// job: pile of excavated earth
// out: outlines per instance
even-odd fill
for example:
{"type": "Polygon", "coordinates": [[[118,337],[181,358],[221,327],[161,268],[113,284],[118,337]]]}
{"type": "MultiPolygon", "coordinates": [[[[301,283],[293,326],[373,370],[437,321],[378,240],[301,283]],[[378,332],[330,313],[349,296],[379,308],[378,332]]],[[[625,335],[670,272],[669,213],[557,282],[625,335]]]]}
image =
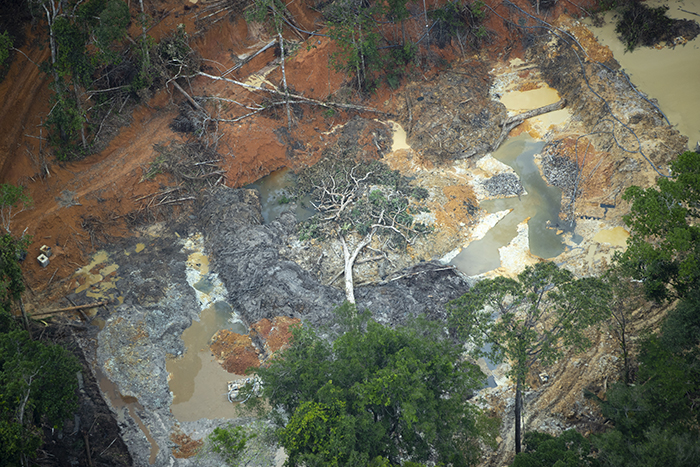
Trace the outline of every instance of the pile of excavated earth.
{"type": "MultiPolygon", "coordinates": [[[[355,299],[381,323],[397,326],[418,315],[444,321],[446,303],[464,294],[475,280],[450,264],[457,254],[482,237],[508,212],[490,213],[478,207],[485,200],[528,196],[515,170],[491,156],[509,117],[565,99],[565,108],[527,119],[509,135],[527,134],[545,143],[534,161],[547,183],[562,190],[560,218],[550,221],[565,251],[551,260],[580,276],[599,275],[626,243],[623,216],[629,208],[620,197],[629,185],[650,186],[688,142],[669,125],[655,104],[633,87],[607,48],[600,46],[587,27],[558,8],[539,35],[516,33],[492,17],[490,27],[506,38],[473,55],[462,55],[456,46],[438,52],[440,65],[410,75],[397,91],[384,87],[363,103],[379,112],[328,111],[295,105],[293,131],[287,129],[286,115],[259,115],[225,126],[216,155],[223,181],[208,189],[176,199],[164,197],[174,185],[168,174],[144,177],[158,154],[153,145],[187,141],[170,127],[182,120],[180,96],[157,92],[146,106],[130,107],[130,125],[114,131],[113,141],[101,153],[71,164],[51,165],[47,176],[20,152],[39,153],[34,141],[21,136],[46,109],[30,95],[46,96],[46,79],[33,72],[20,91],[17,79],[32,68],[30,63],[16,63],[0,89],[5,97],[3,121],[8,114],[11,93],[30,102],[19,114],[26,129],[9,128],[3,141],[6,154],[16,154],[16,164],[4,163],[2,180],[26,184],[36,205],[15,220],[34,236],[31,252],[48,243],[55,252],[47,269],[27,262],[24,272],[32,291],[25,309],[36,318],[48,319],[44,309],[105,302],[78,315],[50,315],[82,350],[85,380],[79,416],[66,424],[61,436],[83,437],[78,427],[96,423],[87,406],[114,420],[100,424],[111,439],[89,439],[106,465],[207,466],[217,461],[195,456],[205,437],[226,419],[242,424],[250,422],[227,399],[227,383],[240,378],[286,344],[296,323],[318,327],[330,324],[333,308],[342,302],[343,244],[334,237],[301,240],[293,207],[265,223],[261,194],[243,186],[284,166],[299,170],[319,160],[330,146],[354,147],[369,160],[379,160],[427,192],[426,197],[409,201],[429,231],[404,248],[383,251],[379,235],[354,267],[355,299]]],[[[568,356],[549,369],[535,368],[525,398],[524,425],[556,434],[572,426],[587,434],[601,429],[603,420],[597,406],[583,397],[584,389],[602,396],[621,366],[616,342],[605,329],[591,331],[592,348],[584,354],[568,356]]],[[[164,3],[156,34],[183,22],[195,38],[192,43],[203,57],[228,68],[270,40],[238,17],[197,33],[193,18],[198,4],[164,3]]],[[[309,37],[286,62],[286,78],[297,94],[316,99],[353,97],[342,76],[327,66],[335,46],[326,38],[309,37]]],[[[503,466],[512,458],[514,389],[506,376],[507,362],[491,369],[483,361],[479,364],[495,384],[479,392],[473,402],[503,419],[498,449],[485,452],[482,465],[503,466]]],[[[513,238],[499,249],[499,267],[480,276],[513,275],[542,259],[530,253],[528,219],[521,221],[513,238]]],[[[272,49],[239,68],[235,79],[251,78],[277,88],[282,77],[272,49]]],[[[252,102],[258,97],[239,86],[197,78],[191,82],[193,95],[213,95],[252,102]]],[[[637,311],[635,327],[653,326],[665,310],[648,306],[637,311]]],[[[311,31],[319,17],[310,10],[290,4],[301,24],[311,31]]],[[[283,463],[284,455],[271,445],[266,457],[272,465],[283,463]]],[[[518,10],[494,7],[499,15],[519,15],[518,10]]],[[[37,61],[44,52],[31,49],[27,53],[37,61]]],[[[360,237],[350,235],[347,242],[358,244],[360,237]]],[[[515,2],[521,8],[531,9],[529,2],[515,2]]]]}

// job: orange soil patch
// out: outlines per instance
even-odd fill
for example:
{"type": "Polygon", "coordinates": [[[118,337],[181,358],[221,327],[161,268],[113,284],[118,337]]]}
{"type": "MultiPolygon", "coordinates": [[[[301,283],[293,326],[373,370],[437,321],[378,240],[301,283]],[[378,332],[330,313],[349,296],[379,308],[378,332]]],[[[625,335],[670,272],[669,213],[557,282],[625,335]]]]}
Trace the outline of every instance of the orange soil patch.
{"type": "Polygon", "coordinates": [[[448,186],[443,188],[443,192],[449,201],[444,206],[444,210],[453,220],[453,222],[468,224],[473,218],[469,213],[470,206],[473,208],[478,206],[478,202],[474,193],[471,187],[466,185],[459,185],[457,186],[448,186]]]}
{"type": "Polygon", "coordinates": [[[256,333],[264,340],[266,351],[271,354],[287,346],[292,336],[291,327],[301,324],[300,319],[283,316],[277,316],[271,321],[265,318],[259,321],[251,326],[251,333],[256,333]]]}
{"type": "Polygon", "coordinates": [[[178,429],[176,431],[170,434],[170,440],[176,445],[171,449],[172,455],[176,458],[190,458],[196,455],[203,445],[203,440],[195,440],[178,429]]]}
{"type": "Polygon", "coordinates": [[[235,333],[229,330],[224,329],[217,332],[212,338],[210,349],[216,359],[227,372],[241,375],[245,373],[248,368],[260,366],[260,361],[258,357],[258,351],[253,344],[249,336],[235,333]]]}
{"type": "Polygon", "coordinates": [[[614,162],[607,152],[597,152],[585,137],[578,140],[578,150],[576,146],[576,138],[565,138],[558,147],[558,154],[571,160],[576,163],[581,167],[579,191],[578,196],[582,200],[596,199],[605,195],[611,184],[614,167],[614,162]]]}
{"type": "Polygon", "coordinates": [[[557,19],[556,24],[572,33],[584,49],[588,55],[587,59],[605,63],[613,59],[613,54],[609,47],[604,46],[597,42],[593,33],[586,27],[576,22],[571,18],[565,15],[563,15],[557,19]]]}
{"type": "MultiPolygon", "coordinates": [[[[24,185],[34,200],[34,208],[15,217],[12,231],[17,234],[25,230],[33,239],[23,269],[26,281],[34,291],[53,285],[52,296],[59,297],[70,291],[66,279],[87,262],[89,254],[99,248],[99,242],[112,243],[120,237],[134,234],[133,213],[139,213],[144,203],[139,198],[156,192],[172,182],[164,175],[142,182],[142,176],[156,156],[153,145],[183,140],[182,136],[172,132],[169,125],[178,112],[176,105],[185,99],[171,89],[158,93],[146,104],[136,108],[130,125],[120,129],[107,148],[80,161],[58,164],[47,154],[38,137],[47,135],[38,127],[49,111],[49,79],[19,54],[0,89],[0,182],[24,185]],[[41,268],[35,259],[40,245],[50,245],[55,253],[48,268],[41,268]],[[41,173],[41,155],[48,162],[50,177],[41,173]]],[[[295,104],[291,133],[287,129],[287,116],[283,105],[234,123],[220,122],[218,148],[227,186],[242,186],[284,166],[293,167],[316,162],[326,146],[333,143],[335,136],[326,134],[333,126],[346,122],[355,113],[337,111],[331,115],[323,108],[295,104]]],[[[204,7],[177,0],[155,0],[146,4],[155,23],[149,33],[158,40],[183,24],[193,39],[192,44],[204,59],[203,67],[212,74],[220,74],[240,61],[241,56],[253,53],[270,39],[259,25],[247,25],[240,14],[222,20],[205,30],[195,22],[195,15],[204,7]]],[[[285,62],[288,83],[292,91],[317,99],[359,100],[356,92],[338,93],[347,78],[328,67],[329,56],[336,50],[334,44],[324,37],[309,36],[285,62]]],[[[271,102],[271,96],[251,92],[233,84],[196,77],[185,87],[193,96],[222,97],[250,107],[271,102]]],[[[488,10],[486,26],[492,39],[484,53],[492,56],[517,53],[520,42],[499,17],[488,10]]],[[[361,104],[390,112],[403,97],[383,84],[361,104]]],[[[242,81],[272,63],[279,51],[270,49],[228,76],[242,81]]],[[[304,1],[288,5],[303,28],[315,31],[319,26],[319,14],[308,8],[304,1]]],[[[208,100],[206,105],[212,115],[223,119],[242,115],[250,110],[233,103],[208,100]]],[[[432,49],[433,63],[452,60],[459,52],[458,45],[441,50],[432,49]]],[[[48,47],[26,46],[23,51],[37,63],[47,59],[48,47]]],[[[418,79],[437,73],[439,67],[433,66],[426,70],[416,69],[411,73],[418,79]]],[[[268,76],[268,82],[281,89],[281,69],[275,69],[268,76]]],[[[487,3],[504,17],[511,17],[506,6],[493,0],[487,3]]],[[[361,142],[370,150],[368,157],[375,157],[371,137],[361,142]]],[[[285,30],[287,40],[301,40],[300,34],[285,30]]],[[[516,0],[525,11],[533,11],[529,1],[516,0]]],[[[387,37],[398,34],[396,27],[386,26],[387,37]]],[[[133,37],[141,33],[137,24],[129,31],[133,37]]],[[[182,211],[177,207],[167,215],[171,218],[182,211]]],[[[579,2],[585,9],[593,1],[579,2]]],[[[420,25],[411,33],[422,34],[420,25]]],[[[154,213],[142,217],[153,221],[154,213]]],[[[369,118],[377,118],[378,114],[365,114],[369,118]]]]}

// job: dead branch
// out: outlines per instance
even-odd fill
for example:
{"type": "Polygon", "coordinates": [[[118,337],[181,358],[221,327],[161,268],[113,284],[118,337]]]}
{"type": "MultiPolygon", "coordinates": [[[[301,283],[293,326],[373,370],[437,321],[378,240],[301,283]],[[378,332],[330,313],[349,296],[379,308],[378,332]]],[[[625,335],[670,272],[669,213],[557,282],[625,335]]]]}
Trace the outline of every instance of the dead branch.
{"type": "Polygon", "coordinates": [[[68,307],[40,312],[32,315],[34,317],[54,314],[69,311],[76,311],[91,308],[95,308],[104,305],[108,304],[110,302],[107,300],[103,300],[101,301],[87,304],[68,307]]]}
{"type": "MultiPolygon", "coordinates": [[[[371,112],[386,115],[386,113],[369,107],[351,104],[344,104],[330,101],[324,102],[309,98],[293,93],[289,93],[289,98],[297,99],[307,104],[320,106],[326,108],[340,108],[352,110],[371,112]]],[[[223,77],[215,76],[201,71],[196,74],[212,79],[228,82],[250,90],[264,92],[281,97],[287,97],[284,92],[247,84],[242,82],[223,77]]]]}
{"type": "MultiPolygon", "coordinates": [[[[352,254],[350,252],[346,241],[340,229],[338,230],[338,234],[343,247],[344,261],[345,288],[346,300],[350,303],[355,304],[354,289],[353,277],[352,270],[358,255],[365,247],[371,243],[373,237],[376,232],[377,228],[373,227],[370,233],[363,238],[357,246],[352,254]]],[[[379,221],[380,225],[383,218],[384,212],[383,210],[380,215],[379,221]]]]}
{"type": "Polygon", "coordinates": [[[208,113],[185,91],[174,79],[170,81],[173,84],[174,88],[178,90],[188,101],[195,109],[201,112],[206,115],[208,115],[208,113]]]}
{"type": "Polygon", "coordinates": [[[507,137],[510,131],[528,119],[537,116],[564,108],[566,104],[566,99],[562,99],[557,102],[510,117],[502,124],[502,132],[492,146],[490,151],[496,151],[507,137]]]}

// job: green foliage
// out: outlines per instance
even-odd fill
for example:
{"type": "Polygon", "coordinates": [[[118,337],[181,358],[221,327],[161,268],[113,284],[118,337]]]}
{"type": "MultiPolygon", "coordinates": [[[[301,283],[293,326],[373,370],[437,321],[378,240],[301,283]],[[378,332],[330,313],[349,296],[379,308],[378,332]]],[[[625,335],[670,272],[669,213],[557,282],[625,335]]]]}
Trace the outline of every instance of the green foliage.
{"type": "Polygon", "coordinates": [[[226,461],[228,465],[236,465],[235,463],[245,449],[247,442],[256,435],[246,433],[246,430],[240,426],[234,426],[230,423],[223,427],[218,427],[206,438],[211,447],[212,451],[217,453],[226,461]]]}
{"type": "Polygon", "coordinates": [[[138,47],[134,48],[134,56],[135,60],[138,64],[138,72],[130,84],[129,87],[132,93],[137,94],[141,90],[150,88],[156,80],[157,76],[151,56],[156,51],[156,44],[152,37],[148,36],[142,36],[137,39],[138,47]]]}
{"type": "Polygon", "coordinates": [[[128,6],[124,1],[116,0],[108,1],[99,15],[99,22],[94,32],[98,48],[103,51],[108,51],[114,44],[119,42],[124,39],[128,25],[131,19],[128,6]]]}
{"type": "Polygon", "coordinates": [[[255,465],[274,465],[275,451],[269,448],[276,443],[274,429],[269,424],[261,421],[255,421],[246,425],[236,426],[229,422],[223,426],[215,428],[207,437],[204,447],[197,454],[198,458],[202,459],[202,463],[209,465],[209,460],[216,457],[220,458],[223,463],[233,467],[255,465]]]}
{"type": "Polygon", "coordinates": [[[374,22],[373,16],[381,12],[381,6],[358,0],[337,0],[329,5],[325,10],[325,14],[328,19],[328,34],[337,44],[340,51],[335,53],[331,57],[331,63],[337,71],[342,71],[354,77],[353,82],[359,91],[372,91],[377,84],[377,72],[382,69],[382,59],[379,49],[381,37],[374,22]]]}
{"type": "Polygon", "coordinates": [[[440,462],[457,466],[474,464],[478,457],[477,438],[482,434],[478,427],[479,414],[474,406],[465,403],[475,389],[481,386],[484,376],[477,367],[462,360],[460,347],[441,337],[441,330],[424,322],[409,328],[392,329],[381,325],[370,319],[368,312],[357,313],[353,305],[346,303],[339,310],[339,327],[345,331],[332,344],[307,327],[295,329],[291,346],[273,359],[269,366],[258,370],[271,406],[290,414],[289,421],[279,434],[281,442],[289,454],[288,465],[365,465],[380,456],[394,463],[400,458],[423,463],[435,454],[440,462]]]}
{"type": "Polygon", "coordinates": [[[0,306],[9,307],[10,302],[18,299],[24,290],[24,286],[21,269],[18,260],[21,254],[28,245],[28,237],[18,241],[9,234],[0,235],[0,306]]]}
{"type": "Polygon", "coordinates": [[[7,59],[9,58],[10,52],[13,46],[13,38],[10,36],[8,31],[4,31],[0,36],[0,67],[4,66],[7,59]]]}
{"type": "Polygon", "coordinates": [[[469,340],[474,344],[474,355],[484,355],[494,362],[508,359],[512,365],[508,375],[516,382],[515,424],[516,430],[516,454],[520,447],[519,430],[521,392],[531,367],[538,361],[545,366],[551,364],[562,355],[564,349],[583,350],[590,344],[584,333],[587,328],[607,318],[609,312],[610,290],[602,280],[595,278],[576,279],[569,270],[559,269],[553,262],[540,262],[525,269],[516,280],[502,277],[480,281],[466,294],[448,304],[449,322],[451,327],[459,337],[469,340]]]}
{"type": "Polygon", "coordinates": [[[279,0],[254,0],[250,8],[246,9],[245,18],[246,16],[246,21],[252,22],[253,21],[262,23],[269,19],[272,23],[275,34],[281,31],[284,16],[287,11],[285,4],[279,0]]]}
{"type": "Polygon", "coordinates": [[[81,131],[86,121],[85,116],[79,108],[75,99],[69,96],[64,92],[58,91],[53,95],[51,99],[53,106],[45,124],[49,130],[49,142],[55,149],[56,158],[61,161],[69,160],[79,157],[84,154],[85,150],[82,146],[81,141],[81,131]]]}
{"type": "Polygon", "coordinates": [[[12,220],[14,216],[32,205],[32,200],[30,196],[25,193],[25,187],[2,183],[0,186],[0,217],[1,225],[6,233],[10,233],[12,220]]]}
{"type": "Polygon", "coordinates": [[[660,302],[686,296],[691,290],[700,288],[700,212],[700,155],[694,152],[685,152],[671,166],[673,177],[659,179],[656,187],[644,189],[632,185],[625,193],[623,199],[632,203],[631,209],[625,220],[631,231],[626,252],[615,256],[623,272],[634,279],[642,281],[647,298],[660,302]]]}
{"type": "Polygon", "coordinates": [[[0,456],[0,467],[17,467],[26,459],[34,457],[37,451],[42,446],[42,439],[40,431],[34,427],[25,427],[16,421],[11,419],[7,419],[0,417],[0,452],[2,452],[2,456],[0,456]]]}
{"type": "Polygon", "coordinates": [[[59,16],[55,21],[52,28],[55,38],[57,46],[56,62],[53,65],[53,69],[57,72],[59,77],[64,78],[71,77],[83,85],[88,83],[94,71],[94,67],[87,52],[88,32],[80,25],[63,16],[59,16]]]}
{"type": "Polygon", "coordinates": [[[630,384],[616,383],[608,390],[605,401],[600,401],[604,415],[614,423],[614,430],[597,436],[594,441],[599,451],[598,456],[604,466],[653,466],[664,465],[675,466],[696,465],[700,464],[700,445],[697,441],[700,437],[698,400],[700,392],[700,334],[698,327],[700,308],[697,290],[681,301],[675,309],[670,311],[663,325],[661,335],[647,337],[641,344],[638,371],[630,384]]]}
{"type": "Polygon", "coordinates": [[[652,46],[663,40],[667,40],[669,32],[672,28],[673,20],[667,16],[668,6],[650,7],[638,0],[628,0],[620,8],[618,23],[615,28],[616,33],[620,35],[628,51],[632,51],[636,47],[640,45],[647,46],[652,46]]]}
{"type": "Polygon", "coordinates": [[[482,349],[485,343],[492,344],[489,351],[476,350],[477,354],[486,356],[493,361],[502,361],[504,357],[512,362],[511,376],[524,382],[530,367],[537,361],[548,366],[561,356],[564,348],[583,350],[590,344],[584,333],[587,328],[608,317],[610,294],[608,287],[602,280],[595,278],[576,279],[569,270],[558,268],[553,262],[541,262],[527,268],[515,279],[500,277],[479,281],[468,293],[449,304],[449,324],[459,336],[473,341],[478,349],[482,349]]]}
{"type": "Polygon", "coordinates": [[[446,3],[440,8],[435,9],[429,12],[429,17],[436,22],[433,28],[433,34],[439,47],[444,48],[455,37],[462,48],[466,42],[475,48],[479,46],[481,41],[486,36],[486,31],[481,23],[485,18],[486,7],[483,1],[477,0],[468,5],[463,4],[459,1],[451,1],[446,3]]]}
{"type": "Polygon", "coordinates": [[[525,434],[524,441],[526,448],[524,452],[517,454],[511,466],[516,467],[598,467],[600,464],[596,458],[591,456],[591,443],[575,430],[571,429],[564,432],[558,437],[539,432],[529,432],[525,434]]]}
{"type": "Polygon", "coordinates": [[[81,368],[75,356],[59,346],[32,341],[27,332],[15,330],[0,335],[0,441],[5,465],[17,465],[27,456],[33,456],[41,440],[39,427],[45,423],[52,427],[60,428],[66,418],[70,417],[77,406],[77,373],[81,368]]]}
{"type": "Polygon", "coordinates": [[[300,239],[325,238],[337,235],[338,227],[345,233],[353,231],[363,236],[369,234],[375,224],[390,225],[396,229],[382,229],[377,231],[377,235],[384,235],[388,242],[387,246],[399,249],[405,248],[408,242],[417,236],[430,231],[427,226],[414,221],[413,212],[427,210],[416,203],[410,203],[409,198],[420,200],[423,195],[429,195],[426,190],[411,186],[408,179],[379,161],[369,162],[355,162],[351,148],[344,147],[339,153],[332,153],[313,166],[305,169],[298,174],[297,185],[297,194],[302,195],[311,191],[311,197],[319,212],[307,221],[299,224],[300,239]],[[336,218],[332,214],[336,208],[347,201],[347,205],[336,218]],[[332,200],[328,195],[328,189],[334,193],[332,200]]]}

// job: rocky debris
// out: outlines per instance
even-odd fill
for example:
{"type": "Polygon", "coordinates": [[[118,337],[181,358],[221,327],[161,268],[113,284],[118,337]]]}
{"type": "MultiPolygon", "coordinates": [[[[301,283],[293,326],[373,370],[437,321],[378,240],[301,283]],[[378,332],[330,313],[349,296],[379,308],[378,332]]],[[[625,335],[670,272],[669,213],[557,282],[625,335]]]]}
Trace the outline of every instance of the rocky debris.
{"type": "Polygon", "coordinates": [[[524,189],[517,175],[513,173],[500,173],[486,180],[483,184],[483,186],[488,192],[491,197],[498,197],[519,196],[524,194],[524,189]]]}
{"type": "Polygon", "coordinates": [[[456,64],[453,68],[427,81],[421,80],[407,85],[404,102],[398,105],[401,121],[408,134],[408,141],[412,148],[433,161],[447,163],[455,159],[487,154],[501,133],[501,126],[507,117],[504,105],[489,98],[490,81],[484,78],[489,76],[486,63],[478,61],[460,64],[456,64]]]}
{"type": "Polygon", "coordinates": [[[286,212],[277,220],[263,226],[258,191],[220,188],[207,197],[201,210],[202,228],[205,235],[207,248],[214,262],[214,267],[229,292],[229,302],[248,323],[254,323],[264,318],[272,319],[276,316],[302,317],[316,324],[327,320],[334,305],[341,303],[343,299],[342,291],[321,285],[312,275],[293,262],[285,259],[280,253],[285,238],[296,233],[296,220],[293,214],[286,212]]]}
{"type": "MultiPolygon", "coordinates": [[[[596,151],[609,153],[607,159],[615,170],[632,157],[645,166],[645,170],[641,170],[615,180],[609,190],[620,193],[629,185],[647,186],[654,181],[648,176],[656,168],[664,170],[677,154],[687,150],[687,139],[667,124],[661,112],[652,102],[632,87],[626,75],[619,68],[619,64],[610,57],[605,64],[593,60],[581,62],[573,45],[549,33],[527,50],[527,59],[539,66],[542,76],[566,100],[569,111],[575,116],[574,125],[569,131],[587,135],[586,139],[591,142],[596,151]]],[[[568,24],[561,24],[566,30],[572,27],[568,24]]]]}
{"type": "Polygon", "coordinates": [[[355,290],[355,294],[359,308],[366,308],[372,311],[374,318],[381,323],[390,325],[403,324],[420,314],[425,315],[428,319],[445,322],[446,318],[445,304],[449,301],[459,297],[468,291],[469,287],[465,279],[454,269],[441,264],[435,261],[418,263],[414,266],[401,271],[379,285],[360,287],[355,290]]]}
{"type": "MultiPolygon", "coordinates": [[[[259,197],[255,191],[221,187],[213,192],[204,202],[201,213],[208,248],[215,263],[215,268],[229,292],[229,303],[250,323],[282,316],[298,318],[314,326],[331,323],[333,309],[344,301],[344,295],[341,290],[319,283],[315,276],[287,258],[293,255],[292,248],[305,248],[296,239],[296,221],[293,213],[283,213],[277,221],[262,226],[259,197]]],[[[426,262],[402,270],[381,282],[363,287],[360,283],[355,291],[358,307],[370,309],[377,320],[389,324],[401,324],[408,318],[424,314],[433,319],[444,317],[444,304],[451,299],[456,298],[468,290],[467,284],[456,271],[435,262],[426,262]]]]}
{"type": "Polygon", "coordinates": [[[574,195],[579,177],[579,169],[576,163],[567,157],[558,154],[559,141],[555,141],[545,146],[541,160],[541,169],[548,184],[561,188],[563,197],[570,198],[574,195]]]}
{"type": "Polygon", "coordinates": [[[165,350],[154,343],[158,337],[147,323],[149,313],[141,307],[125,305],[116,310],[117,314],[110,320],[98,336],[97,356],[99,365],[109,379],[118,384],[120,393],[124,396],[137,398],[145,406],[156,408],[168,408],[172,399],[168,387],[165,366],[165,350]]]}

